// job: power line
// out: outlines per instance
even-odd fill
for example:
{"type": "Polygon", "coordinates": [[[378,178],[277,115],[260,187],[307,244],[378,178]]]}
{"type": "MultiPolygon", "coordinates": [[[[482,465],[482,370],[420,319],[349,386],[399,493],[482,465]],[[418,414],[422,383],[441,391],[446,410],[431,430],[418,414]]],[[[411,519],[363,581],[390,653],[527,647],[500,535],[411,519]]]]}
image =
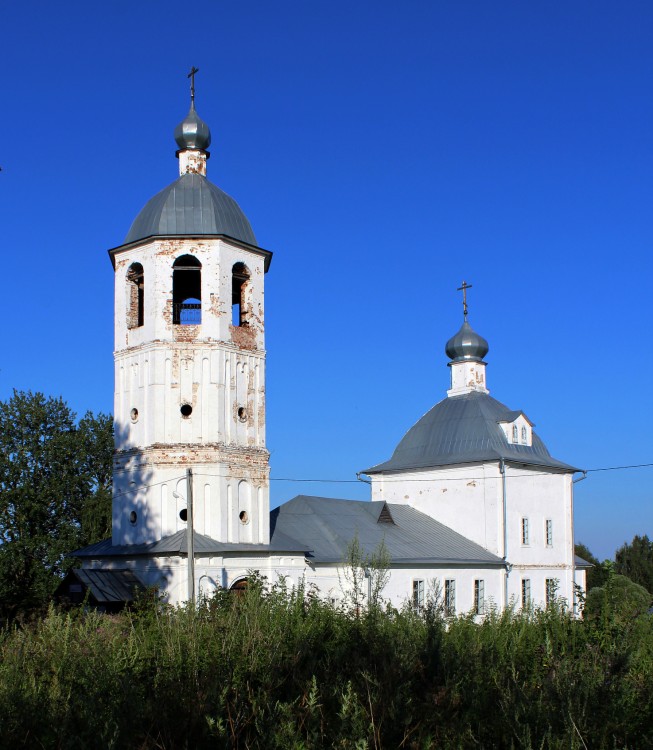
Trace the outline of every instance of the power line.
{"type": "Polygon", "coordinates": [[[612,467],[606,467],[590,469],[585,470],[588,474],[590,472],[611,471],[629,469],[638,468],[649,467],[653,466],[653,463],[644,463],[646,464],[628,465],[612,467]]]}
{"type": "MultiPolygon", "coordinates": [[[[357,484],[361,483],[369,484],[367,480],[356,479],[310,478],[276,477],[270,477],[269,482],[308,483],[337,484],[357,484]]],[[[135,486],[114,495],[115,498],[149,488],[184,479],[186,475],[182,475],[154,483],[135,486]]],[[[616,471],[640,468],[648,468],[653,467],[653,463],[649,463],[606,467],[599,467],[585,470],[582,473],[616,471]]],[[[443,477],[436,481],[464,481],[468,482],[485,480],[489,477],[473,476],[465,476],[461,477],[443,477]]],[[[512,480],[547,475],[552,472],[531,472],[525,474],[511,475],[507,478],[512,480]]],[[[384,483],[402,482],[406,481],[415,482],[433,482],[434,478],[426,479],[415,478],[407,480],[403,478],[383,479],[384,483]]],[[[203,473],[195,472],[196,477],[226,478],[222,474],[212,473],[203,473]]],[[[120,470],[115,473],[126,473],[138,471],[153,465],[145,463],[141,468],[120,470]]]]}
{"type": "Polygon", "coordinates": [[[163,481],[158,482],[146,485],[138,485],[113,495],[113,498],[121,497],[122,496],[133,493],[153,487],[165,484],[169,482],[173,482],[185,479],[185,475],[181,475],[183,476],[170,478],[163,481]]]}

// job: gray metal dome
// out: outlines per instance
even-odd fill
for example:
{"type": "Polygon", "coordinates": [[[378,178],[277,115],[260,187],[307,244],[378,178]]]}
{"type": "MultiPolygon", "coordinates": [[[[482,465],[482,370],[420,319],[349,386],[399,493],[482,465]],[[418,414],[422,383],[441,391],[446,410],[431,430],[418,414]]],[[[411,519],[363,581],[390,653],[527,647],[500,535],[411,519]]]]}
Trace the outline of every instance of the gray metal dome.
{"type": "Polygon", "coordinates": [[[180,150],[191,149],[205,150],[210,146],[211,140],[211,134],[208,126],[198,115],[195,109],[193,100],[191,106],[186,118],[175,128],[174,135],[175,140],[180,150]]]}
{"type": "Polygon", "coordinates": [[[125,244],[152,236],[180,235],[184,236],[225,235],[252,245],[257,245],[256,238],[249,222],[235,200],[209,181],[206,177],[193,173],[189,173],[181,176],[151,199],[136,217],[125,239],[125,244]]]}
{"type": "Polygon", "coordinates": [[[389,460],[362,472],[367,474],[427,468],[440,466],[491,461],[502,459],[521,464],[555,468],[567,471],[575,471],[574,467],[553,458],[540,438],[533,432],[531,445],[517,445],[509,442],[500,426],[500,422],[511,422],[523,412],[513,410],[486,394],[474,392],[460,396],[447,398],[437,404],[418,421],[406,434],[400,442],[389,460]]]}
{"type": "Polygon", "coordinates": [[[463,361],[467,360],[482,361],[483,357],[489,352],[489,346],[487,341],[473,330],[466,320],[458,331],[447,343],[445,349],[446,355],[453,361],[463,361]]]}

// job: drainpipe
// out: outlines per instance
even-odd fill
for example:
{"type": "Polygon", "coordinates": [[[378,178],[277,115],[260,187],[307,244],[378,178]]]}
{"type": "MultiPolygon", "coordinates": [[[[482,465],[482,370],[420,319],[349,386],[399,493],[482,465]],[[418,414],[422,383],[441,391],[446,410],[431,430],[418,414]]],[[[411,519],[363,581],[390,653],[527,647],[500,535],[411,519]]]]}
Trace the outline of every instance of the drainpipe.
{"type": "Polygon", "coordinates": [[[574,520],[574,494],[573,485],[587,478],[587,471],[583,469],[582,476],[576,479],[572,479],[570,490],[570,514],[572,550],[571,562],[572,582],[572,612],[575,617],[578,613],[577,608],[576,587],[575,580],[575,543],[574,520]]]}
{"type": "Polygon", "coordinates": [[[195,565],[194,542],[193,496],[193,488],[192,469],[188,467],[187,474],[187,552],[188,574],[188,599],[190,604],[194,606],[195,602],[195,565]]]}
{"type": "Polygon", "coordinates": [[[508,604],[508,580],[511,567],[507,560],[507,498],[506,475],[505,459],[501,458],[499,467],[502,478],[502,499],[503,521],[503,558],[506,568],[504,583],[504,609],[506,609],[508,604]]]}

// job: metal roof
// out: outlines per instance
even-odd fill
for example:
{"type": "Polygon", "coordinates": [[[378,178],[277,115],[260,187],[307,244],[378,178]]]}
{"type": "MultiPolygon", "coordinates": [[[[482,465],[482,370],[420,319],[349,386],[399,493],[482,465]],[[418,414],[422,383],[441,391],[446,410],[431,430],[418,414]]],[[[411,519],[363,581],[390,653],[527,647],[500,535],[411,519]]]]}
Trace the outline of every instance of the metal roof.
{"type": "Polygon", "coordinates": [[[255,246],[257,242],[250,224],[235,200],[221,190],[201,174],[188,173],[181,176],[149,200],[134,221],[125,240],[125,244],[152,236],[189,235],[193,236],[214,235],[225,235],[255,246]]]}
{"type": "Polygon", "coordinates": [[[575,559],[574,564],[576,568],[583,569],[588,569],[595,566],[594,564],[587,561],[575,554],[575,559]]]}
{"type": "Polygon", "coordinates": [[[574,467],[553,458],[540,438],[533,432],[531,446],[510,443],[499,423],[514,420],[521,412],[512,410],[487,394],[474,392],[447,398],[437,404],[410,429],[399,443],[391,458],[362,472],[368,474],[409,470],[504,459],[509,462],[527,465],[558,469],[569,472],[579,471],[574,467]]]}
{"type": "Polygon", "coordinates": [[[69,572],[81,583],[89,589],[96,602],[101,603],[133,601],[136,593],[144,588],[143,584],[131,570],[117,570],[73,569],[69,572]]]}
{"type": "Polygon", "coordinates": [[[383,541],[393,564],[470,564],[503,565],[503,561],[479,545],[428,516],[407,505],[385,503],[381,501],[368,502],[299,495],[271,512],[271,535],[273,544],[279,535],[301,540],[311,551],[310,557],[317,562],[339,563],[346,559],[351,542],[356,535],[364,551],[370,555],[383,541]]]}
{"type": "MultiPolygon", "coordinates": [[[[72,556],[80,558],[153,556],[151,555],[187,555],[187,532],[185,528],[173,534],[151,543],[146,543],[126,545],[113,545],[110,538],[75,551],[72,556]]],[[[225,543],[219,542],[206,535],[195,532],[194,539],[195,555],[208,555],[212,554],[221,555],[233,552],[240,553],[250,552],[254,553],[295,552],[302,554],[309,549],[295,540],[281,534],[269,545],[240,543],[225,543]]]]}

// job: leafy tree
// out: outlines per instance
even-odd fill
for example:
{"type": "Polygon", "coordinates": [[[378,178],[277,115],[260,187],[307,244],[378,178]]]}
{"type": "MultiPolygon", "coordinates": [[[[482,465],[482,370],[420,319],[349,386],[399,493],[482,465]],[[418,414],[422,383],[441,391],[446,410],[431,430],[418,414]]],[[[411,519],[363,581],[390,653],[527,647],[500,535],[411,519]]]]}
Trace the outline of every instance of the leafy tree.
{"type": "Polygon", "coordinates": [[[608,578],[608,570],[592,553],[587,546],[582,543],[577,543],[575,546],[575,554],[582,558],[594,566],[586,571],[586,588],[587,592],[596,587],[603,586],[608,578]]]}
{"type": "Polygon", "coordinates": [[[651,595],[645,588],[635,583],[625,576],[616,574],[611,572],[604,586],[593,588],[587,595],[585,607],[585,616],[590,620],[599,619],[603,620],[610,619],[620,623],[628,622],[642,614],[646,613],[651,604],[651,595]]]}
{"type": "Polygon", "coordinates": [[[351,611],[357,614],[361,612],[366,604],[371,609],[377,609],[381,603],[381,594],[389,579],[390,557],[383,539],[373,552],[367,553],[363,547],[357,533],[349,543],[342,571],[339,575],[344,602],[349,605],[351,611]]]}
{"type": "Polygon", "coordinates": [[[7,402],[0,402],[0,618],[10,618],[45,604],[62,576],[75,562],[66,555],[75,549],[104,537],[110,528],[112,427],[110,416],[89,414],[77,423],[75,413],[59,398],[47,398],[41,393],[15,391],[7,402]]]}
{"type": "Polygon", "coordinates": [[[630,544],[625,544],[615,553],[615,572],[626,576],[636,583],[644,587],[649,593],[653,594],[653,541],[649,539],[647,535],[641,537],[636,534],[630,544]]]}

